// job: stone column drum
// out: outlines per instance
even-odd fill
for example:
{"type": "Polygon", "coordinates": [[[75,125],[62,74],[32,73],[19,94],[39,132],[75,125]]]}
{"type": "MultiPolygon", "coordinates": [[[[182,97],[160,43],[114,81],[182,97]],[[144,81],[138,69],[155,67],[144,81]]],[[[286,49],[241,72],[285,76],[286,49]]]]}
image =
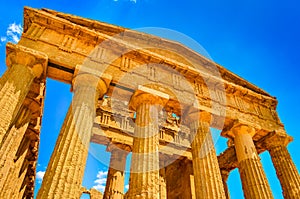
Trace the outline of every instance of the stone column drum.
{"type": "Polygon", "coordinates": [[[192,151],[193,165],[194,176],[196,197],[197,199],[208,198],[220,198],[224,199],[226,198],[225,194],[217,157],[209,126],[211,118],[210,113],[202,112],[190,112],[189,115],[191,119],[190,124],[191,133],[192,137],[191,144],[192,151]]]}
{"type": "Polygon", "coordinates": [[[158,152],[159,143],[158,113],[168,99],[167,95],[154,90],[142,87],[132,96],[130,104],[131,108],[136,111],[136,116],[134,136],[132,152],[131,171],[130,173],[129,188],[126,198],[134,199],[138,198],[145,199],[159,199],[159,150],[158,152]],[[143,92],[144,89],[148,92],[143,92]]]}
{"type": "Polygon", "coordinates": [[[98,77],[92,74],[85,73],[81,73],[76,75],[73,81],[74,96],[57,141],[54,151],[52,155],[41,186],[37,196],[38,199],[51,198],[59,198],[78,199],[81,193],[80,191],[88,152],[91,133],[96,111],[96,105],[98,98],[102,96],[106,93],[109,83],[98,77]]]}
{"type": "Polygon", "coordinates": [[[45,80],[47,64],[48,59],[46,55],[42,53],[21,46],[8,43],[7,46],[7,56],[6,61],[9,68],[0,79],[0,116],[0,143],[2,143],[5,135],[11,126],[15,119],[20,109],[34,79],[41,81],[45,80]]]}
{"type": "Polygon", "coordinates": [[[296,199],[300,197],[300,177],[297,169],[286,147],[290,141],[292,141],[291,137],[285,134],[279,135],[281,134],[275,134],[275,135],[265,141],[266,148],[267,148],[269,152],[274,166],[276,171],[277,176],[281,184],[283,192],[283,195],[285,199],[296,199]]]}
{"type": "Polygon", "coordinates": [[[128,151],[122,150],[124,149],[118,147],[117,145],[111,144],[109,148],[109,151],[111,151],[110,166],[108,172],[105,190],[104,193],[103,199],[123,199],[124,197],[124,174],[126,163],[126,158],[128,154],[128,151]]]}
{"type": "Polygon", "coordinates": [[[226,199],[230,199],[230,195],[228,187],[227,182],[229,175],[230,172],[226,170],[221,170],[221,173],[223,184],[224,189],[225,193],[226,199]]]}
{"type": "Polygon", "coordinates": [[[234,143],[238,162],[238,166],[245,198],[248,199],[260,199],[264,198],[268,199],[273,198],[273,196],[268,182],[266,176],[264,172],[252,138],[255,133],[255,128],[242,124],[237,123],[231,128],[234,138],[234,143]]]}

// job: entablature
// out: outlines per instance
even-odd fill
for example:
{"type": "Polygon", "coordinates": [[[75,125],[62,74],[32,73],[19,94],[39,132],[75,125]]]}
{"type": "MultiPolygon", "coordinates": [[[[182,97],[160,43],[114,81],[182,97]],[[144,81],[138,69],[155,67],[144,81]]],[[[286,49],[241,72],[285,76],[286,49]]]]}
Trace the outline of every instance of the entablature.
{"type": "Polygon", "coordinates": [[[98,28],[92,28],[87,25],[83,26],[81,19],[73,16],[68,16],[47,10],[40,10],[25,8],[24,19],[25,17],[24,32],[19,44],[31,48],[39,50],[47,54],[49,58],[49,68],[47,73],[48,77],[69,83],[71,82],[76,65],[81,64],[89,66],[113,77],[107,96],[117,92],[121,100],[127,100],[134,92],[141,83],[147,82],[153,84],[161,85],[161,89],[170,96],[168,107],[181,117],[186,107],[191,106],[194,98],[199,102],[199,108],[210,112],[215,115],[214,123],[217,128],[221,129],[223,124],[221,120],[225,118],[225,124],[241,117],[247,120],[257,123],[262,126],[265,132],[276,129],[281,123],[276,112],[277,100],[258,88],[204,57],[184,47],[180,44],[145,34],[109,25],[106,28],[117,28],[113,32],[129,31],[128,35],[112,38],[113,33],[108,35],[107,31],[99,32],[101,24],[105,27],[106,23],[96,22],[98,28]],[[122,81],[123,76],[129,76],[133,79],[139,79],[139,81],[122,81]],[[188,101],[180,101],[177,96],[185,96],[181,99],[188,101]],[[162,44],[166,45],[168,49],[162,49],[162,44]],[[179,51],[171,51],[179,47],[179,51]],[[213,72],[211,68],[218,69],[213,72]],[[163,73],[165,78],[160,78],[163,73]],[[133,41],[134,37],[138,41],[133,41]],[[103,42],[106,38],[108,41],[103,42]]]}

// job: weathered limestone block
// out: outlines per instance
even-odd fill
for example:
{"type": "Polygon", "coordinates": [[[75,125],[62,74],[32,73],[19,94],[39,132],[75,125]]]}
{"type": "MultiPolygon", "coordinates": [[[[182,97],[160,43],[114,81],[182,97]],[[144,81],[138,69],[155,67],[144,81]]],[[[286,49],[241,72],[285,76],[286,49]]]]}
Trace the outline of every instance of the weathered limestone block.
{"type": "MultiPolygon", "coordinates": [[[[23,143],[24,150],[23,152],[17,160],[15,160],[15,154],[17,153],[10,153],[8,158],[6,155],[7,160],[3,161],[3,166],[0,170],[1,172],[1,176],[0,180],[1,186],[0,198],[17,198],[20,189],[26,173],[27,172],[20,172],[25,160],[29,146],[29,140],[26,140],[26,143],[23,143]],[[21,173],[21,177],[19,174],[21,173]]],[[[9,132],[12,134],[19,133],[23,135],[27,128],[28,124],[28,123],[22,127],[18,129],[14,128],[10,130],[15,132],[9,132]]],[[[17,140],[15,140],[15,142],[11,148],[18,148],[21,142],[17,140]]],[[[24,138],[22,137],[21,136],[21,140],[24,138]]]]}
{"type": "Polygon", "coordinates": [[[193,166],[191,161],[187,159],[183,158],[185,159],[178,158],[178,159],[169,165],[165,168],[167,187],[167,198],[171,198],[171,199],[175,198],[186,199],[184,198],[190,199],[194,199],[196,198],[194,192],[196,188],[194,187],[193,178],[194,178],[193,173],[193,166]]]}
{"type": "Polygon", "coordinates": [[[8,130],[11,126],[27,94],[34,79],[36,78],[44,82],[46,71],[48,57],[44,54],[24,47],[19,45],[15,45],[8,43],[7,46],[7,56],[6,61],[9,68],[4,74],[0,81],[0,122],[0,144],[3,140],[8,130]]]}
{"type": "Polygon", "coordinates": [[[158,198],[163,199],[167,199],[167,189],[166,178],[166,174],[165,167],[161,168],[160,167],[159,174],[159,181],[160,179],[159,186],[159,193],[160,197],[158,198]]]}
{"type": "Polygon", "coordinates": [[[266,176],[264,172],[258,155],[254,144],[252,138],[255,134],[255,130],[254,128],[240,123],[236,123],[231,129],[234,137],[234,143],[238,162],[238,166],[242,183],[245,198],[250,199],[273,198],[273,196],[268,182],[266,176]]]}
{"type": "Polygon", "coordinates": [[[265,141],[265,145],[269,152],[274,166],[276,171],[277,176],[281,184],[283,192],[283,195],[285,199],[294,199],[299,198],[300,194],[300,177],[297,169],[286,147],[291,140],[292,142],[292,138],[286,134],[279,133],[275,132],[277,133],[271,137],[267,138],[265,141]]]}
{"type": "Polygon", "coordinates": [[[109,148],[108,150],[111,151],[110,167],[109,168],[107,178],[106,185],[103,198],[106,199],[123,199],[124,197],[124,172],[126,164],[126,159],[128,152],[121,148],[120,148],[112,143],[109,148]]]}
{"type": "Polygon", "coordinates": [[[26,103],[23,103],[23,106],[17,116],[15,122],[14,120],[13,125],[6,135],[5,139],[2,142],[0,148],[0,152],[2,155],[0,158],[0,188],[3,187],[3,183],[5,179],[5,176],[7,176],[8,172],[13,165],[14,163],[15,154],[16,154],[25,133],[29,124],[29,122],[32,118],[32,113],[37,110],[35,109],[40,109],[40,104],[36,101],[32,99],[25,99],[26,103]]]}
{"type": "Polygon", "coordinates": [[[191,144],[193,161],[193,165],[195,185],[196,197],[197,199],[204,198],[226,198],[225,194],[221,175],[214,145],[210,130],[209,125],[211,118],[210,114],[205,112],[196,112],[192,111],[189,115],[190,119],[189,120],[191,131],[191,144]]]}
{"type": "Polygon", "coordinates": [[[92,131],[91,132],[96,112],[96,105],[98,98],[103,96],[107,90],[109,82],[100,78],[95,75],[86,73],[81,73],[75,76],[73,83],[74,96],[60,133],[43,180],[41,188],[38,193],[37,198],[41,199],[48,198],[61,198],[78,199],[80,196],[80,190],[84,172],[91,135],[92,131]]]}
{"type": "Polygon", "coordinates": [[[97,190],[93,188],[89,190],[90,195],[90,199],[102,199],[103,197],[102,193],[97,190]]]}
{"type": "Polygon", "coordinates": [[[230,199],[230,194],[228,188],[227,182],[229,175],[230,171],[225,170],[221,170],[221,173],[223,184],[224,189],[225,193],[226,199],[230,199]]]}
{"type": "Polygon", "coordinates": [[[140,87],[138,91],[132,96],[130,104],[131,108],[136,111],[136,119],[132,152],[131,171],[130,173],[129,188],[126,198],[131,199],[139,198],[144,199],[159,199],[159,138],[158,117],[158,113],[162,107],[167,102],[168,98],[166,94],[144,87],[140,87]]]}

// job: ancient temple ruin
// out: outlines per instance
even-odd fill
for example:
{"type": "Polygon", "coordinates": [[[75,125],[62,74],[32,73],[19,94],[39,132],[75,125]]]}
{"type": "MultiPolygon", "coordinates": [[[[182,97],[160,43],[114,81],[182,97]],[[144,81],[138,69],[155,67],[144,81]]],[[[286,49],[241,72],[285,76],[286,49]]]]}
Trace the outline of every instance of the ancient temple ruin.
{"type": "Polygon", "coordinates": [[[284,198],[300,198],[300,177],[286,147],[293,140],[286,132],[276,112],[277,100],[266,92],[199,54],[179,43],[143,33],[46,9],[39,10],[26,7],[24,11],[24,31],[18,44],[8,43],[6,47],[6,60],[7,70],[0,80],[0,154],[0,198],[33,198],[36,168],[39,145],[40,128],[42,120],[46,77],[72,85],[74,95],[50,160],[40,189],[37,195],[38,199],[54,198],[77,199],[84,193],[90,194],[90,198],[121,199],[145,198],[149,199],[230,198],[226,180],[233,169],[239,168],[245,199],[274,198],[258,155],[267,150],[270,155],[283,191],[284,198]],[[90,142],[105,145],[111,156],[105,191],[101,193],[93,189],[87,190],[82,184],[90,142]],[[221,136],[228,138],[228,148],[217,157],[211,134],[210,127],[221,130],[221,136]],[[124,194],[124,171],[128,153],[132,153],[129,186],[129,190],[124,194]]]}

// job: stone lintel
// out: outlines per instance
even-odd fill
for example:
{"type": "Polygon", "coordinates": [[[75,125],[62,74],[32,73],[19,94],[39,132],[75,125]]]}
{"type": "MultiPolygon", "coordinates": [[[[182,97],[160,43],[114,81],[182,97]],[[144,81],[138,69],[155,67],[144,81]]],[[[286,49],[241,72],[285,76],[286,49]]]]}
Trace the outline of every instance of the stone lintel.
{"type": "MultiPolygon", "coordinates": [[[[188,50],[178,43],[151,36],[152,35],[143,34],[124,28],[100,22],[84,19],[83,18],[66,14],[46,9],[41,10],[25,7],[24,12],[24,29],[25,33],[31,23],[37,23],[47,29],[51,29],[62,34],[76,35],[81,40],[87,38],[84,43],[95,45],[110,35],[114,35],[128,30],[132,39],[137,37],[140,43],[137,44],[143,44],[143,42],[156,41],[152,43],[148,43],[154,45],[158,43],[162,46],[162,41],[165,46],[176,45],[176,48],[182,48],[181,52],[187,57],[192,59],[194,63],[203,63],[201,62],[212,64],[219,69],[220,75],[224,78],[216,78],[218,82],[220,81],[226,84],[226,92],[229,93],[229,89],[227,87],[233,87],[246,97],[245,98],[249,97],[256,100],[259,104],[267,107],[271,107],[275,110],[277,104],[277,100],[261,89],[235,75],[218,64],[212,63],[205,58],[188,50]],[[88,27],[94,26],[92,30],[88,27]],[[106,31],[102,32],[103,27],[106,31]]],[[[184,63],[168,59],[158,53],[156,53],[146,50],[139,50],[139,52],[134,52],[135,55],[139,54],[143,55],[138,58],[151,56],[151,61],[154,60],[159,63],[163,60],[163,62],[172,65],[181,70],[186,71],[188,68],[188,73],[184,74],[191,78],[195,78],[198,73],[199,76],[200,71],[184,63]]],[[[118,44],[124,46],[128,46],[128,43],[135,49],[136,45],[129,42],[127,43],[121,40],[117,40],[118,44]]],[[[211,79],[213,78],[209,72],[207,78],[211,79]]],[[[68,67],[73,68],[73,65],[68,67]]],[[[183,55],[180,52],[179,55],[183,55]]],[[[203,77],[205,74],[201,74],[203,77]]]]}
{"type": "Polygon", "coordinates": [[[135,92],[131,97],[129,105],[129,109],[134,110],[134,112],[141,103],[148,103],[154,105],[159,105],[163,106],[167,103],[169,99],[169,95],[157,90],[144,86],[139,85],[137,90],[135,92]]]}
{"type": "Polygon", "coordinates": [[[6,48],[6,64],[9,68],[10,67],[15,64],[18,64],[24,66],[30,67],[32,71],[37,78],[43,81],[46,77],[47,73],[48,60],[48,56],[47,55],[43,53],[17,44],[7,43],[6,48]]]}
{"type": "Polygon", "coordinates": [[[96,69],[95,68],[83,65],[76,65],[74,72],[73,78],[74,77],[78,76],[76,75],[85,74],[90,74],[100,78],[106,83],[107,87],[108,87],[112,79],[112,76],[103,72],[103,71],[96,69]]]}

